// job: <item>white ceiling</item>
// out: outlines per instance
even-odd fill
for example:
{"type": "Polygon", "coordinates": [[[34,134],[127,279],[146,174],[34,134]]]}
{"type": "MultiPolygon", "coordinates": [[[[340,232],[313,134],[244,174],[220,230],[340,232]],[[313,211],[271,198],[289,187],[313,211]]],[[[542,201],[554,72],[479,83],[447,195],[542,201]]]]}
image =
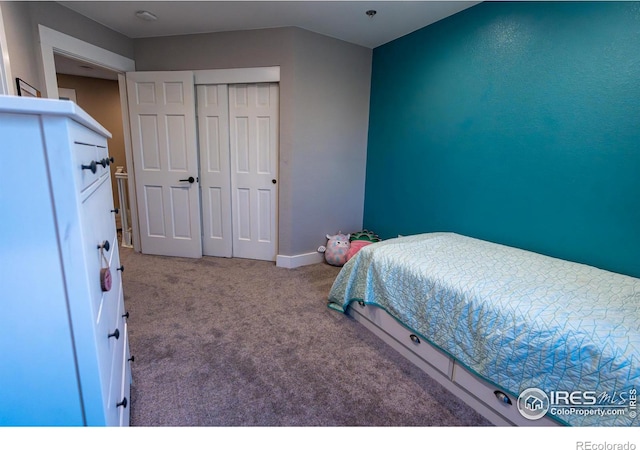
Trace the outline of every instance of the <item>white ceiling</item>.
{"type": "Polygon", "coordinates": [[[479,3],[478,1],[427,1],[403,0],[381,1],[377,0],[335,1],[270,1],[266,0],[258,1],[239,0],[231,1],[63,1],[59,3],[105,26],[131,38],[137,38],[294,26],[370,48],[374,48],[479,3]],[[157,16],[157,21],[149,22],[136,18],[135,11],[148,10],[157,16]],[[371,18],[365,13],[369,10],[374,10],[378,13],[371,18]]]}
{"type": "MultiPolygon", "coordinates": [[[[321,1],[303,0],[271,1],[267,0],[253,1],[246,0],[224,1],[156,1],[152,0],[136,1],[76,1],[58,1],[62,5],[130,38],[139,38],[294,26],[370,48],[379,46],[479,3],[479,1],[355,0],[321,1]],[[141,10],[150,11],[158,17],[157,21],[149,22],[137,18],[134,13],[141,10]],[[375,9],[376,13],[372,18],[365,13],[375,9]]],[[[113,72],[56,54],[55,62],[57,73],[115,80],[118,76],[113,72]]]]}

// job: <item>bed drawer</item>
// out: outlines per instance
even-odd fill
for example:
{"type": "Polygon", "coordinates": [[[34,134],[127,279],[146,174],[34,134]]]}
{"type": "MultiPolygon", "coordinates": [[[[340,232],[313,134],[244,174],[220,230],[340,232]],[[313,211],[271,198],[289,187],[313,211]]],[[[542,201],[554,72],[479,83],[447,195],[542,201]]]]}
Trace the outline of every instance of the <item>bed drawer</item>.
{"type": "Polygon", "coordinates": [[[382,309],[371,305],[366,305],[362,303],[353,302],[350,307],[382,329],[405,347],[435,368],[443,374],[450,378],[452,371],[452,365],[449,357],[416,335],[382,309]]]}
{"type": "Polygon", "coordinates": [[[520,426],[560,426],[559,423],[547,417],[537,420],[531,420],[526,418],[521,415],[516,406],[517,398],[506,394],[498,388],[491,384],[482,380],[457,363],[454,363],[453,374],[453,382],[512,424],[520,426]],[[503,396],[506,396],[511,403],[507,403],[503,396]]]}

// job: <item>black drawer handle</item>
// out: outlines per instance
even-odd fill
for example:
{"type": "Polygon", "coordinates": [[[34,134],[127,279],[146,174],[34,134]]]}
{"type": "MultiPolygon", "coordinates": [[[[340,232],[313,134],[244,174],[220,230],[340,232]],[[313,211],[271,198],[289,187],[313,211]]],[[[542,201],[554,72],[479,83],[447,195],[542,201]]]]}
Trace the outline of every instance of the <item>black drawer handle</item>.
{"type": "Polygon", "coordinates": [[[108,240],[106,240],[102,243],[104,244],[100,244],[96,247],[99,249],[103,249],[107,251],[109,251],[110,247],[110,244],[108,240]]]}
{"type": "Polygon", "coordinates": [[[494,394],[498,400],[502,403],[508,404],[510,405],[513,403],[512,402],[508,396],[503,392],[497,390],[493,392],[495,393],[494,394]]]}
{"type": "Polygon", "coordinates": [[[115,337],[117,341],[118,338],[119,340],[120,333],[118,329],[116,329],[113,333],[109,334],[108,333],[108,338],[115,337]]]}
{"type": "Polygon", "coordinates": [[[97,170],[97,165],[96,161],[90,161],[92,162],[88,165],[81,165],[82,170],[86,170],[87,169],[91,170],[91,172],[95,174],[97,170]]]}
{"type": "Polygon", "coordinates": [[[421,342],[419,338],[415,334],[411,334],[410,337],[410,338],[415,344],[419,344],[421,342]]]}
{"type": "Polygon", "coordinates": [[[127,399],[125,396],[122,401],[117,403],[116,406],[117,407],[121,407],[126,408],[128,403],[127,399]]]}

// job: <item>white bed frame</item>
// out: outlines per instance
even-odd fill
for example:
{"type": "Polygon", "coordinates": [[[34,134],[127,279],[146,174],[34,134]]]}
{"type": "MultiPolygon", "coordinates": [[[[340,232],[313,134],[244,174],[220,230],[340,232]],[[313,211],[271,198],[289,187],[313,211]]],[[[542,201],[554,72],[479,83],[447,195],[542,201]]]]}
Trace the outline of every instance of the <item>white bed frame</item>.
{"type": "Polygon", "coordinates": [[[516,404],[517,399],[503,392],[498,388],[472,374],[455,360],[421,339],[382,309],[362,302],[353,302],[347,310],[348,314],[421,369],[444,387],[494,424],[500,426],[560,426],[561,424],[547,416],[537,420],[531,420],[523,417],[517,409],[516,404]]]}

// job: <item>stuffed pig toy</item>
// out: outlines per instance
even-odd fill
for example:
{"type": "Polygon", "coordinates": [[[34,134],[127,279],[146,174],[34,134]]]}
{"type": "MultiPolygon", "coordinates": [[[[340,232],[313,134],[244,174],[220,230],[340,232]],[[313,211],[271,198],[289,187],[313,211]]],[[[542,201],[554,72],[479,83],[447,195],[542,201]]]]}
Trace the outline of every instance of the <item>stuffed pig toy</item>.
{"type": "Polygon", "coordinates": [[[339,233],[335,235],[326,235],[328,241],[326,247],[324,246],[319,247],[318,251],[324,253],[326,262],[331,265],[338,266],[344,265],[347,260],[347,256],[350,246],[350,235],[339,233]]]}

